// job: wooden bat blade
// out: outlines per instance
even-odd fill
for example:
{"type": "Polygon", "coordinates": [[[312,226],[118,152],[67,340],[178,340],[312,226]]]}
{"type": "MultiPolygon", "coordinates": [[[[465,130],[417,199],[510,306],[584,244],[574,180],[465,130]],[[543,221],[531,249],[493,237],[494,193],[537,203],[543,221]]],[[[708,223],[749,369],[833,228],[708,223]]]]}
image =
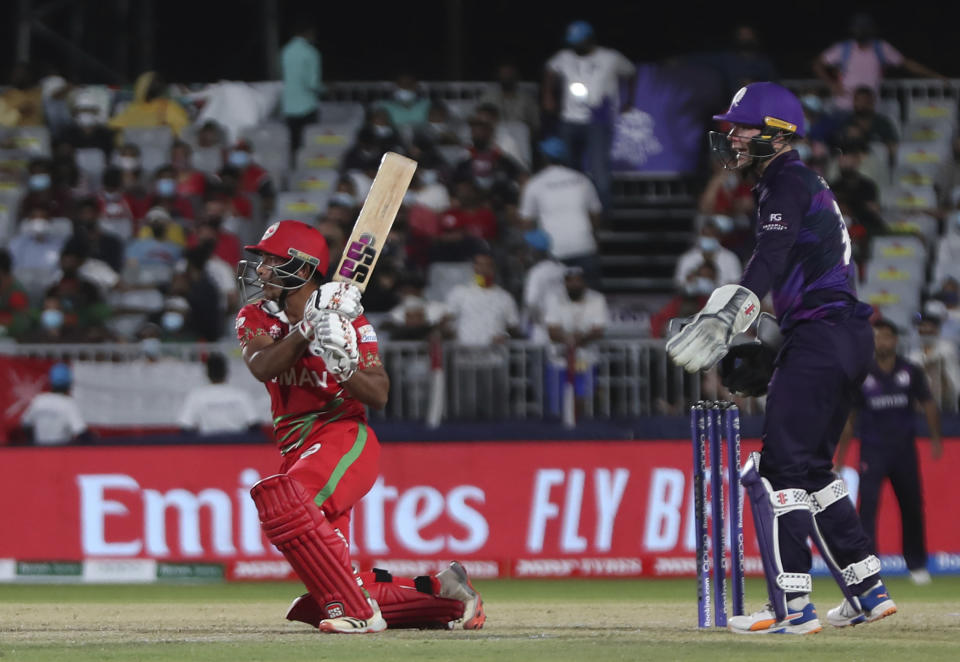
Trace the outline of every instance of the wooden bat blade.
{"type": "Polygon", "coordinates": [[[387,152],[384,156],[347,243],[333,280],[353,282],[361,291],[365,290],[379,257],[417,166],[416,161],[392,152],[387,152]]]}

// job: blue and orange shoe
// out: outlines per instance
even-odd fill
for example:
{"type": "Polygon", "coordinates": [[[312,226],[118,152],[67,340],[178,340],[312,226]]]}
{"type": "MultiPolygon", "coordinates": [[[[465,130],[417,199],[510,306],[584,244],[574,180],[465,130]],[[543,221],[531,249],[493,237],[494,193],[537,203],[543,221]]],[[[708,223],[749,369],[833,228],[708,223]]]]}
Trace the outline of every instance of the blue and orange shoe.
{"type": "Polygon", "coordinates": [[[897,608],[882,581],[878,581],[870,590],[859,596],[861,610],[857,611],[846,599],[836,608],[829,610],[827,617],[827,622],[835,627],[844,627],[866,622],[873,622],[884,618],[897,612],[897,608]]]}
{"type": "Polygon", "coordinates": [[[451,627],[458,625],[467,630],[477,630],[482,628],[486,620],[486,616],[482,599],[471,583],[465,569],[458,561],[452,561],[447,568],[438,573],[436,577],[440,582],[440,587],[439,597],[461,601],[464,605],[464,612],[462,618],[456,622],[451,623],[451,627]]]}
{"type": "Polygon", "coordinates": [[[728,630],[738,634],[812,634],[820,632],[822,628],[814,605],[806,598],[797,598],[788,602],[787,616],[782,621],[778,621],[771,604],[767,604],[763,609],[748,616],[743,615],[731,617],[728,621],[728,630]]]}

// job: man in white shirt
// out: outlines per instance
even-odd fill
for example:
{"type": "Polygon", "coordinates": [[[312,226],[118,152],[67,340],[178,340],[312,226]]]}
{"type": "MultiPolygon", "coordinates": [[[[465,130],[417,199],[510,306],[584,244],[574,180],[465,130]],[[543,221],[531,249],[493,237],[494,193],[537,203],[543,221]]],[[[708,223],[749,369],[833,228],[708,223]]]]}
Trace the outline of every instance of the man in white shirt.
{"type": "Polygon", "coordinates": [[[545,308],[548,301],[554,296],[565,296],[564,285],[565,267],[550,256],[550,237],[541,230],[530,230],[524,234],[525,243],[530,255],[531,266],[526,270],[523,287],[523,312],[525,319],[524,327],[530,340],[535,343],[546,344],[549,338],[544,321],[545,308]]]}
{"type": "Polygon", "coordinates": [[[636,84],[636,67],[620,52],[597,45],[592,25],[583,21],[576,21],[568,26],[565,39],[570,48],[561,50],[547,61],[542,89],[543,108],[547,114],[556,114],[558,107],[556,91],[562,89],[562,107],[560,111],[560,132],[570,146],[573,166],[579,168],[585,165],[598,190],[604,209],[610,209],[611,194],[610,149],[616,115],[632,108],[636,84]],[[620,104],[620,83],[626,82],[627,100],[620,104]]]}
{"type": "Polygon", "coordinates": [[[599,292],[587,288],[582,270],[578,267],[570,267],[565,270],[564,281],[565,290],[561,296],[550,297],[545,306],[544,317],[550,339],[553,343],[548,369],[548,404],[552,413],[559,414],[561,386],[566,377],[568,351],[572,346],[575,351],[575,363],[574,388],[579,410],[582,410],[583,402],[593,394],[594,370],[598,358],[593,343],[602,338],[609,323],[609,312],[605,297],[599,292]]]}
{"type": "Polygon", "coordinates": [[[475,276],[474,282],[456,286],[449,293],[446,302],[447,306],[454,318],[454,326],[457,342],[462,345],[483,347],[506,342],[519,325],[519,313],[516,303],[507,291],[497,285],[495,264],[491,255],[487,253],[477,253],[473,260],[475,276]]]}
{"type": "Polygon", "coordinates": [[[546,163],[545,167],[528,181],[521,194],[519,215],[529,223],[535,224],[549,236],[552,254],[565,265],[582,267],[589,286],[599,288],[600,273],[594,229],[599,222],[602,208],[596,189],[589,179],[581,173],[564,165],[569,153],[566,142],[555,136],[540,142],[539,147],[546,163]]]}
{"type": "Polygon", "coordinates": [[[21,418],[21,425],[35,445],[60,445],[89,440],[89,433],[76,401],[70,394],[72,382],[72,374],[69,366],[63,363],[57,363],[51,367],[49,372],[50,392],[38,394],[31,402],[21,418]]]}
{"type": "Polygon", "coordinates": [[[221,434],[235,432],[242,432],[255,428],[260,421],[253,401],[250,394],[236,387],[226,384],[227,370],[226,358],[221,354],[214,352],[209,355],[206,364],[208,377],[210,384],[194,388],[187,394],[183,409],[178,419],[179,426],[184,430],[195,431],[201,435],[221,434]]]}
{"type": "Polygon", "coordinates": [[[680,256],[677,263],[674,278],[675,283],[678,289],[683,290],[688,281],[695,277],[700,266],[706,262],[711,262],[716,267],[717,275],[716,286],[739,282],[742,274],[742,265],[737,255],[720,244],[721,231],[716,221],[712,217],[704,221],[694,246],[680,256]]]}

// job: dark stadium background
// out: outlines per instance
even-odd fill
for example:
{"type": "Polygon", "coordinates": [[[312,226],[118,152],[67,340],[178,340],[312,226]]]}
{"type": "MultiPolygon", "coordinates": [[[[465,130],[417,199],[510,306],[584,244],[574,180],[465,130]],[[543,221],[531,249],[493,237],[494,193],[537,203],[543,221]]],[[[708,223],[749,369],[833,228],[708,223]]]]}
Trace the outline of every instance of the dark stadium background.
{"type": "MultiPolygon", "coordinates": [[[[876,18],[882,35],[908,56],[951,76],[960,74],[960,52],[950,3],[756,2],[720,2],[704,3],[667,1],[571,2],[530,2],[519,0],[419,0],[412,2],[305,2],[261,0],[168,0],[106,0],[73,3],[54,0],[6,0],[0,4],[0,70],[5,74],[15,60],[18,11],[21,6],[54,7],[43,20],[58,33],[71,39],[75,16],[83,22],[77,41],[87,51],[110,64],[125,50],[127,83],[145,68],[156,68],[173,82],[269,79],[265,12],[269,2],[275,9],[279,45],[284,44],[298,16],[315,15],[325,80],[379,80],[391,78],[399,68],[411,68],[425,80],[489,80],[498,60],[509,57],[518,63],[526,79],[538,78],[544,60],[562,45],[563,28],[569,21],[581,18],[594,23],[601,43],[617,48],[636,61],[652,61],[692,52],[723,48],[735,24],[745,21],[758,27],[766,50],[785,78],[811,78],[810,60],[823,49],[846,35],[850,15],[865,9],[876,18]],[[153,42],[138,39],[139,14],[152,5],[153,42]],[[152,67],[143,67],[145,42],[153,50],[152,67]],[[120,5],[127,5],[128,19],[124,27],[117,18],[120,5]]],[[[67,75],[76,61],[41,36],[33,35],[32,62],[50,63],[67,75]]],[[[104,75],[81,66],[76,78],[90,82],[109,82],[104,75]]]]}

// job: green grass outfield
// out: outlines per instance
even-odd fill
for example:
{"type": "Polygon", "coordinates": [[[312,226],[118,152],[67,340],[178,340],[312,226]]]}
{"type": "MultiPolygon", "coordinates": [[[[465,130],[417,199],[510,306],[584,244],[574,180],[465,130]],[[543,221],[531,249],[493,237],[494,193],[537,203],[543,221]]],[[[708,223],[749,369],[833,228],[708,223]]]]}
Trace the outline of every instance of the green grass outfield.
{"type": "MultiPolygon", "coordinates": [[[[481,632],[392,630],[376,635],[342,636],[322,635],[305,625],[286,622],[282,614],[300,587],[291,583],[117,586],[95,585],[0,585],[0,660],[75,662],[111,660],[165,661],[326,660],[374,660],[378,662],[452,660],[467,662],[646,660],[782,660],[815,661],[960,660],[960,577],[936,578],[931,586],[917,587],[901,579],[887,582],[900,613],[877,623],[839,630],[826,626],[821,634],[799,637],[733,635],[725,631],[697,632],[694,580],[507,580],[475,582],[485,599],[489,621],[481,632]]],[[[822,617],[841,597],[828,578],[817,578],[814,596],[822,617]]],[[[763,601],[763,585],[754,579],[747,584],[748,610],[757,609],[763,601]]]]}

